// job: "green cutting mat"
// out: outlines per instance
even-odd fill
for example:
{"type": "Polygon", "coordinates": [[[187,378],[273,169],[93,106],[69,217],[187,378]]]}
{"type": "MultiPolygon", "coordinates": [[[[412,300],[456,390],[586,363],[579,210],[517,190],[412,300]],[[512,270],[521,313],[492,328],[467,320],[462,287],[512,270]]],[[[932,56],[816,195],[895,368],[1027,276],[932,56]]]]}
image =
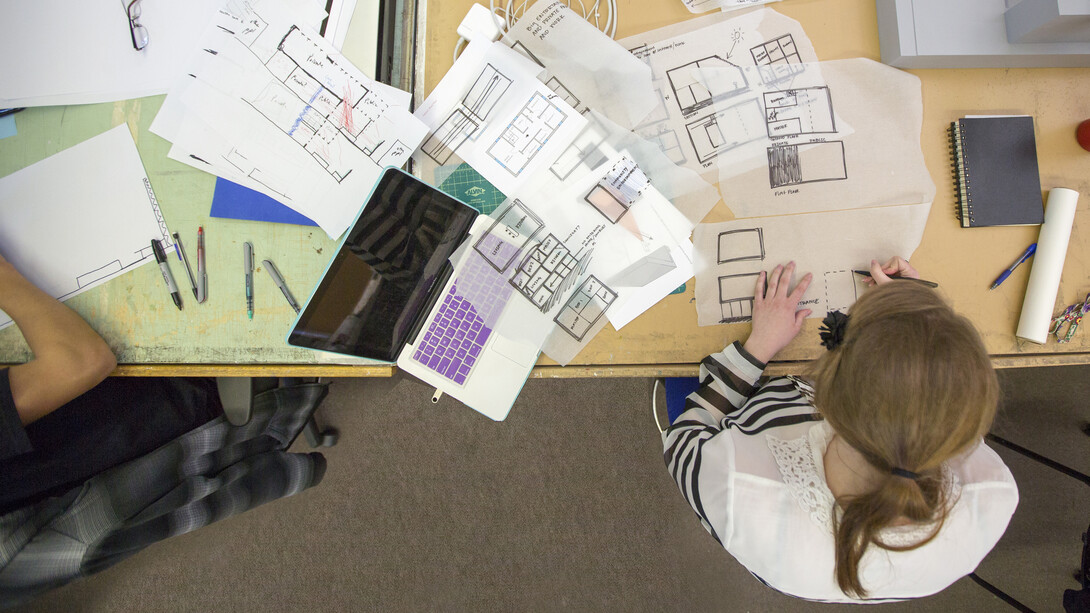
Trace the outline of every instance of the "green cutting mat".
{"type": "Polygon", "coordinates": [[[463,163],[455,167],[443,166],[436,169],[436,180],[439,184],[439,189],[448,194],[466,203],[484,215],[490,215],[507,197],[493,186],[468,164],[463,163]]]}

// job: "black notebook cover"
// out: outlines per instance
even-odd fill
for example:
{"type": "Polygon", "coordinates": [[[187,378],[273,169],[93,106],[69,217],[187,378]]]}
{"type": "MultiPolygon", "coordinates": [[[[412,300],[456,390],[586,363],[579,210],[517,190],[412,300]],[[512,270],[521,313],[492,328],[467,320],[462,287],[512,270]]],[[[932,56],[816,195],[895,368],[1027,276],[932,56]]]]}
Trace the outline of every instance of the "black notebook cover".
{"type": "Polygon", "coordinates": [[[955,186],[958,212],[962,227],[1041,224],[1044,220],[1042,195],[1039,174],[1032,117],[1026,116],[965,118],[952,123],[950,130],[954,163],[955,186]]]}

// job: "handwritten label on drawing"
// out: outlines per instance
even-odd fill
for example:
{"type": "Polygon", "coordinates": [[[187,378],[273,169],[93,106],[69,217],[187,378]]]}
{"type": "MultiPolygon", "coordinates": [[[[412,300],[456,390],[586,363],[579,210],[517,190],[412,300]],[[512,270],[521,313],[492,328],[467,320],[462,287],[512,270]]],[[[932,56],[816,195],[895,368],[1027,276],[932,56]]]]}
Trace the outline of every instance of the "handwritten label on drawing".
{"type": "Polygon", "coordinates": [[[565,4],[558,0],[546,6],[544,10],[535,17],[533,22],[528,27],[528,34],[535,36],[541,40],[545,40],[551,30],[561,23],[567,16],[565,4]]]}

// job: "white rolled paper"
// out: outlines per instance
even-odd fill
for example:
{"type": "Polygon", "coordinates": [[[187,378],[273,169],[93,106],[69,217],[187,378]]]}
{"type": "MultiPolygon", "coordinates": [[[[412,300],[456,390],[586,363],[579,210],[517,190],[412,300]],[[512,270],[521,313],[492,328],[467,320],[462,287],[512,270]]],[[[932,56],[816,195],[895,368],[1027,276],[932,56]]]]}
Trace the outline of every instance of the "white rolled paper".
{"type": "Polygon", "coordinates": [[[1079,194],[1074,190],[1063,188],[1053,188],[1049,193],[1045,210],[1045,217],[1039,236],[1016,334],[1019,338],[1042,344],[1046,342],[1070,237],[1079,194]]]}

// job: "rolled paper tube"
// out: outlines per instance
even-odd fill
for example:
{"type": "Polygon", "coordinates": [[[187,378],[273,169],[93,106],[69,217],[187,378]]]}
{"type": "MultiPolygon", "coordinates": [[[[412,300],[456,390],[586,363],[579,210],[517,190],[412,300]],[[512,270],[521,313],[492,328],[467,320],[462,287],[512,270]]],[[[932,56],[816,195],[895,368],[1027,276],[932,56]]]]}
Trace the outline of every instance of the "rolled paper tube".
{"type": "Polygon", "coordinates": [[[1054,188],[1049,193],[1045,211],[1045,218],[1039,236],[1016,334],[1019,338],[1042,344],[1046,342],[1058,291],[1079,195],[1076,191],[1063,188],[1054,188]]]}

